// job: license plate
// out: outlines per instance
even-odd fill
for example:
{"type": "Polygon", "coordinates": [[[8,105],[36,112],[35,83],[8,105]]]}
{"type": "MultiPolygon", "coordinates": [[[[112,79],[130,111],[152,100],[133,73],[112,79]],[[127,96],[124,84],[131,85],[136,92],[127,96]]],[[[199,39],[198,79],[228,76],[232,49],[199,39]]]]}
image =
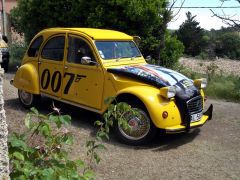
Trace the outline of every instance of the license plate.
{"type": "Polygon", "coordinates": [[[200,120],[202,116],[202,112],[194,114],[191,115],[191,122],[195,122],[200,120]]]}

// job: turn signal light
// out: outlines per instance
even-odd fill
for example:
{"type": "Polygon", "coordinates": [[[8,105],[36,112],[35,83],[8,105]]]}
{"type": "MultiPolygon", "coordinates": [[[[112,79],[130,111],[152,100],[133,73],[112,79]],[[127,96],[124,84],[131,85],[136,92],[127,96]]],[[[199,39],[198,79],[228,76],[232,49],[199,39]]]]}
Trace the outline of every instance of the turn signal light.
{"type": "Polygon", "coordinates": [[[168,113],[169,112],[165,111],[162,113],[162,116],[165,120],[168,116],[168,113]]]}

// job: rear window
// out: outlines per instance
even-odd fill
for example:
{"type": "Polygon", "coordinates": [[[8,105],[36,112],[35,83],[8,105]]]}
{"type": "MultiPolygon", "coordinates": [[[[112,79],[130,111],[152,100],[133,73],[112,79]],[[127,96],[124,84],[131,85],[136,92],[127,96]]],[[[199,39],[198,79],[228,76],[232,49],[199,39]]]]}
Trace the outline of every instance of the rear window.
{"type": "Polygon", "coordinates": [[[32,43],[29,48],[27,53],[29,57],[36,57],[38,54],[39,49],[43,41],[43,37],[41,36],[40,36],[36,38],[32,43]]]}

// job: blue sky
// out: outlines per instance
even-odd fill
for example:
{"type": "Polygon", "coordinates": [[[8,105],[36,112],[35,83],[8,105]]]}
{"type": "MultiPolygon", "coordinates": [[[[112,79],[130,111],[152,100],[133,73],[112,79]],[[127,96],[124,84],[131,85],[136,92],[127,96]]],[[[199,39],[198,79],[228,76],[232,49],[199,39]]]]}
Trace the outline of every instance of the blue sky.
{"type": "MultiPolygon", "coordinates": [[[[171,29],[178,29],[181,24],[186,20],[186,12],[189,11],[193,14],[191,15],[197,15],[196,20],[201,23],[199,24],[202,28],[210,30],[212,28],[216,29],[220,29],[222,25],[223,26],[226,26],[221,20],[216,17],[212,17],[212,13],[208,8],[206,9],[182,9],[178,15],[175,19],[177,20],[170,22],[168,27],[171,29]]],[[[221,6],[222,2],[219,0],[185,0],[185,2],[183,6],[191,7],[196,6],[202,6],[206,7],[213,6],[221,6]]],[[[240,20],[240,8],[236,8],[238,9],[213,9],[216,13],[221,14],[223,14],[222,10],[223,10],[225,14],[233,16],[234,14],[234,18],[240,20]]],[[[240,6],[240,4],[235,0],[229,0],[225,2],[224,2],[223,6],[240,6]]],[[[175,6],[180,6],[182,0],[178,0],[178,1],[175,6]]],[[[175,12],[178,9],[174,9],[175,12]]]]}

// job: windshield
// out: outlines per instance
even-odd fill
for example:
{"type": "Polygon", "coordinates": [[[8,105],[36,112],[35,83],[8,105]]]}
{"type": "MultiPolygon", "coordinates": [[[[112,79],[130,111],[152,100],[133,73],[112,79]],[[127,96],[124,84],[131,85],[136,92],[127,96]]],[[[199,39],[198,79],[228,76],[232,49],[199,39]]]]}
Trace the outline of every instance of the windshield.
{"type": "Polygon", "coordinates": [[[102,59],[108,60],[109,59],[129,58],[140,57],[141,55],[141,54],[134,42],[130,41],[96,41],[95,43],[99,53],[102,59]]]}

